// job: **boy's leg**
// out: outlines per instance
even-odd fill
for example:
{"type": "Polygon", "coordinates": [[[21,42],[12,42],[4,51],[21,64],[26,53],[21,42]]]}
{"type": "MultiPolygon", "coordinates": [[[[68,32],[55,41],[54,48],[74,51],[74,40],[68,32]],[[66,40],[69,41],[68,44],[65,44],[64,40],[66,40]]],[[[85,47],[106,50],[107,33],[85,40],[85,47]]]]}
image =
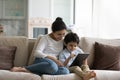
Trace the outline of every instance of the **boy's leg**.
{"type": "Polygon", "coordinates": [[[88,65],[87,59],[86,59],[81,63],[83,63],[81,67],[82,71],[85,72],[90,71],[90,69],[88,65]]]}
{"type": "Polygon", "coordinates": [[[91,78],[95,77],[96,75],[94,71],[83,72],[81,68],[78,66],[74,66],[69,68],[70,71],[75,73],[79,76],[84,80],[89,80],[91,78]]]}
{"type": "Polygon", "coordinates": [[[91,71],[90,70],[90,69],[88,65],[82,65],[81,68],[83,72],[91,71]]]}
{"type": "Polygon", "coordinates": [[[84,75],[83,80],[89,80],[90,78],[94,78],[96,75],[97,74],[93,71],[91,71],[88,65],[82,65],[81,68],[84,73],[84,75]]]}
{"type": "Polygon", "coordinates": [[[75,73],[81,77],[82,78],[84,73],[83,73],[82,69],[78,66],[71,66],[73,67],[69,67],[70,72],[75,73]]]}

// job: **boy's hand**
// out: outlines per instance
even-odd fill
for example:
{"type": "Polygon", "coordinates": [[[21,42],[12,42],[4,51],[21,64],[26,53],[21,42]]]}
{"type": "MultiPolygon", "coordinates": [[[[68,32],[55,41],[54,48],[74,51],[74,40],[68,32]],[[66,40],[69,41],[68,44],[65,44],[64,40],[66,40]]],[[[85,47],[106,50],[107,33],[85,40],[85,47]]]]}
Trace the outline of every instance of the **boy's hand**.
{"type": "Polygon", "coordinates": [[[76,56],[75,54],[71,53],[70,56],[70,58],[72,58],[76,56]]]}

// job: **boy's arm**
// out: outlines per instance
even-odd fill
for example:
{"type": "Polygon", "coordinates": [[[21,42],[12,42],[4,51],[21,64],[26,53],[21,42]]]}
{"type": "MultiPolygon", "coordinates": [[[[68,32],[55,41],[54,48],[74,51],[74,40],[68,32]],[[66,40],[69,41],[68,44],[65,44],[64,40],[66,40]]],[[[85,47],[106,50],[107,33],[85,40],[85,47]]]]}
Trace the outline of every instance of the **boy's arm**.
{"type": "Polygon", "coordinates": [[[64,61],[63,65],[64,63],[64,67],[65,65],[66,67],[69,62],[71,58],[71,56],[70,56],[64,61]]]}
{"type": "Polygon", "coordinates": [[[67,66],[68,62],[69,64],[70,59],[76,56],[75,54],[71,53],[69,57],[65,60],[64,65],[67,66]]]}
{"type": "Polygon", "coordinates": [[[59,56],[59,60],[63,63],[64,66],[67,66],[71,58],[75,57],[75,54],[72,54],[72,52],[68,58],[65,58],[64,54],[62,52],[59,56]]]}

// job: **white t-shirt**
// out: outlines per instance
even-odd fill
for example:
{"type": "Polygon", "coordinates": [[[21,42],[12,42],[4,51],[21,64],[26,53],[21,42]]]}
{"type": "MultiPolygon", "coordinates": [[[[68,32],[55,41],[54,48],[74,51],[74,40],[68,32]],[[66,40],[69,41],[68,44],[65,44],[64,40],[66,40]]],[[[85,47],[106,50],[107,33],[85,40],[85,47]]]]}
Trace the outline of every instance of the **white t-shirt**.
{"type": "Polygon", "coordinates": [[[62,52],[63,46],[63,40],[57,41],[56,41],[53,39],[47,34],[47,35],[42,36],[39,42],[35,51],[35,52],[34,56],[39,58],[43,58],[49,55],[49,56],[53,56],[53,57],[57,58],[60,52],[61,50],[62,52]]]}

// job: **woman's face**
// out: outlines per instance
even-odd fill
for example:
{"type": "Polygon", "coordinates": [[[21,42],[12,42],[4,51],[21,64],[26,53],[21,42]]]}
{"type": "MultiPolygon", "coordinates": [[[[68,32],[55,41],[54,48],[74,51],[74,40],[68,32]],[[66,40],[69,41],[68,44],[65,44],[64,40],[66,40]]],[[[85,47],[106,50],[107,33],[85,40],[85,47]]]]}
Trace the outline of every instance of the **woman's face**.
{"type": "Polygon", "coordinates": [[[65,35],[66,31],[65,28],[64,30],[60,30],[60,31],[53,32],[54,39],[57,41],[62,40],[65,35]]]}

